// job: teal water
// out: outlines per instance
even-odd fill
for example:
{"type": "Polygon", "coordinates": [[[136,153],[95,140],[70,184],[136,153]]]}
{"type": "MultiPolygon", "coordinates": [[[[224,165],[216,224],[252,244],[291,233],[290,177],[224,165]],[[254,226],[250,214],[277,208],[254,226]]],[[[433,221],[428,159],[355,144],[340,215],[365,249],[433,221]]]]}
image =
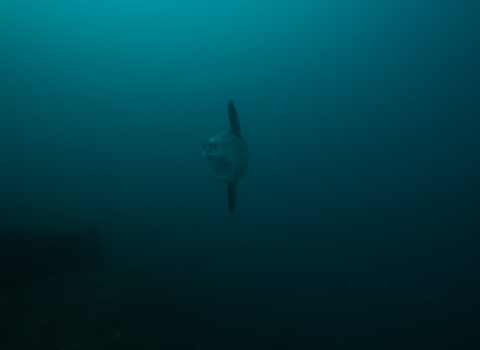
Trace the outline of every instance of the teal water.
{"type": "Polygon", "coordinates": [[[206,349],[294,349],[477,348],[479,302],[480,116],[480,3],[473,1],[217,1],[37,1],[19,0],[0,3],[0,209],[3,215],[71,218],[97,221],[112,252],[111,264],[131,263],[165,281],[181,310],[182,320],[206,349]],[[227,102],[233,98],[250,154],[248,171],[239,183],[235,214],[228,213],[225,185],[214,178],[201,156],[203,142],[219,131],[229,129],[227,102]]]}

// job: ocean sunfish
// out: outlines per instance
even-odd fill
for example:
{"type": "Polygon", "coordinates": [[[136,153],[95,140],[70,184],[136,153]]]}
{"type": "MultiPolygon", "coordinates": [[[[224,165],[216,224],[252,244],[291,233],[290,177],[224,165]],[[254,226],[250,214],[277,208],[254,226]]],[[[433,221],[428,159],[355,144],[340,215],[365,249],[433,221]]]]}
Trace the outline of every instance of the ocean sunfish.
{"type": "Polygon", "coordinates": [[[227,182],[228,190],[228,203],[230,214],[234,211],[236,199],[236,184],[244,175],[246,171],[248,163],[248,152],[247,143],[241,135],[239,120],[233,101],[231,99],[228,103],[228,112],[230,121],[231,131],[223,131],[208,139],[203,145],[203,149],[202,154],[207,164],[219,180],[227,182]]]}

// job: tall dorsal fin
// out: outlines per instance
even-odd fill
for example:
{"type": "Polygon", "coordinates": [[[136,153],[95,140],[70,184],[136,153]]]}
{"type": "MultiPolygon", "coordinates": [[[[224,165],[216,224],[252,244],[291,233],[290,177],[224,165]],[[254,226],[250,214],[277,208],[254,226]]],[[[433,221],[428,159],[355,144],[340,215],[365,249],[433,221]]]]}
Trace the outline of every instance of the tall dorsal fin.
{"type": "Polygon", "coordinates": [[[239,121],[237,113],[232,99],[228,103],[228,111],[231,127],[231,133],[236,136],[241,137],[241,134],[239,121]]]}

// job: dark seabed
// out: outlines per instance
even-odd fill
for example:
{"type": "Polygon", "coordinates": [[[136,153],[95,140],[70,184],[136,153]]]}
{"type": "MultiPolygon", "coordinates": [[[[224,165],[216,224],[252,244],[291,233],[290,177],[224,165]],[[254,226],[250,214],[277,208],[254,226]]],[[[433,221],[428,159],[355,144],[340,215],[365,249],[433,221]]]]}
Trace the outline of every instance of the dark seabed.
{"type": "Polygon", "coordinates": [[[222,1],[5,0],[0,2],[0,350],[141,349],[220,350],[351,349],[480,349],[480,2],[436,0],[222,1]],[[202,144],[217,132],[230,129],[226,105],[233,98],[251,158],[244,178],[239,181],[235,213],[228,213],[227,185],[217,180],[202,158],[202,144]]]}

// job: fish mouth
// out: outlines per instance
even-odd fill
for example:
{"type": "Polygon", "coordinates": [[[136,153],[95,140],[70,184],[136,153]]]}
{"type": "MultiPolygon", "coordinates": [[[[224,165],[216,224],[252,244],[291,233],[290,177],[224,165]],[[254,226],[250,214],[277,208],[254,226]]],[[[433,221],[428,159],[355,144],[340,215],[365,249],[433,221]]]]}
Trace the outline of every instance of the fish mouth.
{"type": "Polygon", "coordinates": [[[208,158],[212,160],[217,159],[230,158],[229,154],[227,152],[220,150],[217,149],[213,150],[204,149],[202,152],[203,157],[208,158]]]}

